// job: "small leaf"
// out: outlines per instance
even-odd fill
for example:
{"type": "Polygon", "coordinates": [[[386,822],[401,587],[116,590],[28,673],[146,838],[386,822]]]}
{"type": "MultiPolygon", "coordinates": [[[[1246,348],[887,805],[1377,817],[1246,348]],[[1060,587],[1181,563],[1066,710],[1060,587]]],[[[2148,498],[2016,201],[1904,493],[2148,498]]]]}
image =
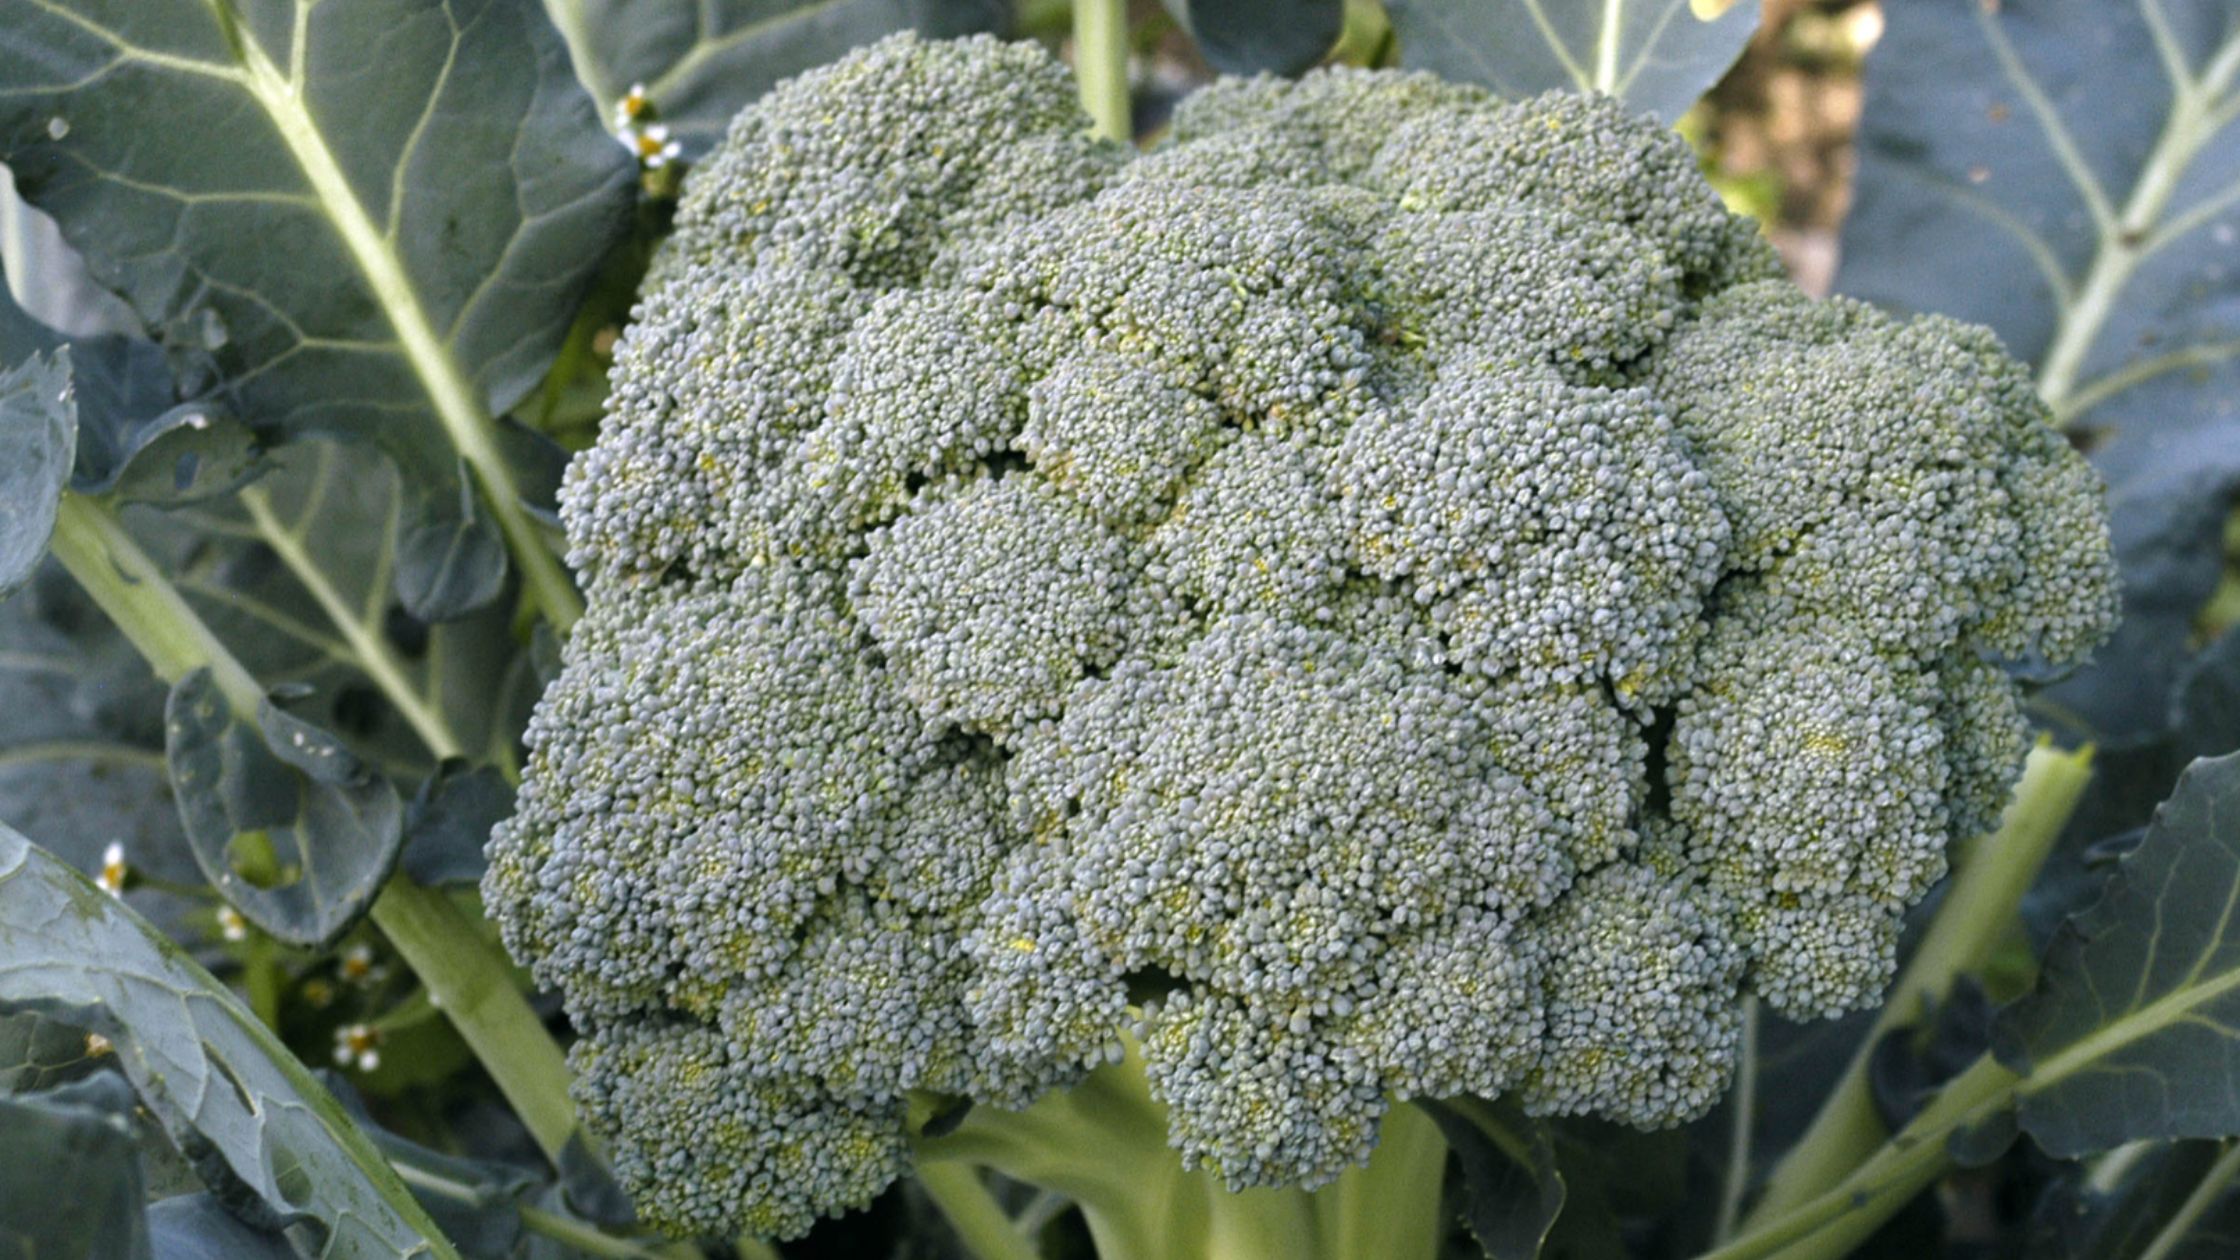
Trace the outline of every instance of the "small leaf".
{"type": "Polygon", "coordinates": [[[1551,90],[1596,91],[1619,97],[1635,109],[1673,123],[1732,66],[1758,25],[1759,0],[1742,0],[1705,17],[1686,0],[1386,0],[1403,64],[1459,81],[1477,83],[1511,99],[1551,90]]]}
{"type": "Polygon", "coordinates": [[[1283,75],[1298,75],[1321,61],[1338,39],[1344,24],[1344,0],[1163,0],[1168,11],[1191,35],[1208,64],[1221,74],[1246,75],[1268,72],[1283,75]]]}
{"type": "Polygon", "coordinates": [[[515,789],[491,767],[471,767],[462,760],[445,761],[420,787],[406,814],[403,868],[415,883],[428,887],[478,883],[487,867],[484,849],[491,829],[514,813],[515,789]]]}
{"type": "Polygon", "coordinates": [[[1994,1040],[1999,1060],[2026,1077],[2019,1087],[2018,1121],[2048,1153],[2065,1159],[2145,1138],[2218,1137],[2240,1134],[2240,932],[2240,755],[2194,761],[2097,904],[2072,918],[2050,947],[2036,991],[2001,1013],[1994,1040]]]}
{"type": "Polygon", "coordinates": [[[2193,619],[2220,577],[2219,537],[2231,497],[2240,487],[2240,413],[2228,405],[2240,382],[2240,270],[2228,262],[2240,224],[2240,136],[2229,123],[2240,104],[2240,32],[2222,5],[2166,5],[2147,0],[2043,0],[2025,5],[1894,0],[1884,6],[1887,28],[1868,61],[1855,200],[1845,227],[1838,290],[1901,309],[1939,312],[1992,326],[2012,352],[2036,364],[2040,389],[2064,426],[2087,440],[2109,487],[2113,539],[2125,587],[2125,621],[2096,664],[2047,694],[2103,742],[2143,738],[2162,730],[2170,688],[2182,672],[2193,619]]]}
{"type": "Polygon", "coordinates": [[[151,1253],[142,1209],[143,1183],[130,1112],[133,1092],[116,1074],[105,1072],[41,1093],[0,1095],[0,1238],[0,1254],[32,1260],[141,1260],[151,1253]]]}
{"type": "Polygon", "coordinates": [[[323,1235],[327,1260],[450,1259],[455,1254],[337,1103],[235,996],[128,908],[9,828],[0,827],[0,1011],[69,1012],[106,1038],[117,1063],[146,1107],[182,1149],[202,1152],[204,1174],[250,1195],[274,1224],[300,1223],[323,1235]]]}
{"type": "Polygon", "coordinates": [[[545,0],[545,7],[567,42],[579,76],[602,111],[616,108],[634,86],[642,86],[659,120],[691,160],[714,145],[737,113],[780,80],[835,60],[853,48],[909,27],[935,39],[1001,29],[1009,20],[1010,0],[708,0],[695,4],[649,4],[639,0],[545,0]]]}
{"type": "Polygon", "coordinates": [[[460,617],[492,601],[503,587],[507,572],[507,554],[502,534],[477,508],[467,469],[459,467],[456,511],[431,511],[396,541],[396,590],[406,610],[421,621],[440,622],[460,617]]]}
{"type": "Polygon", "coordinates": [[[0,370],[0,599],[23,585],[44,556],[75,455],[77,420],[73,398],[71,364],[68,349],[59,349],[51,356],[35,356],[11,369],[0,370]]]}
{"type": "Polygon", "coordinates": [[[394,870],[402,843],[401,804],[388,780],[366,774],[340,779],[305,773],[303,764],[331,768],[332,736],[287,717],[265,729],[237,719],[208,668],[189,673],[173,687],[166,709],[166,757],[186,836],[205,877],[249,920],[283,942],[309,948],[328,947],[362,918],[394,870]],[[278,868],[260,871],[256,862],[268,851],[278,868]],[[297,754],[283,759],[274,748],[289,747],[297,754]]]}
{"type": "Polygon", "coordinates": [[[1462,1179],[1464,1219],[1471,1233],[1492,1260],[1532,1260],[1537,1257],[1565,1201],[1565,1184],[1556,1167],[1552,1145],[1546,1127],[1513,1109],[1471,1098],[1440,1102],[1417,1100],[1439,1127],[1456,1156],[1462,1179]]]}

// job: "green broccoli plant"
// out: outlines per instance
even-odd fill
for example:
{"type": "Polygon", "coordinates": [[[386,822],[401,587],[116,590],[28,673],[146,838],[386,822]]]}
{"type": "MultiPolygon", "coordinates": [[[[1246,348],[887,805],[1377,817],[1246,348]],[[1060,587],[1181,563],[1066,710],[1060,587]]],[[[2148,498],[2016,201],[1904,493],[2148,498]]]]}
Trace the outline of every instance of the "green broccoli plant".
{"type": "Polygon", "coordinates": [[[1920,1260],[2186,1260],[2240,1237],[2240,375],[2240,0],[1882,0],[1834,298],[1807,296],[1694,151],[1755,72],[1702,99],[1745,46],[1839,76],[1867,6],[1747,0],[704,0],[0,0],[0,1256],[149,1260],[1920,1260]]]}
{"type": "MultiPolygon", "coordinates": [[[[1217,84],[1182,103],[1166,141],[1141,156],[1092,138],[1066,69],[1033,46],[901,35],[786,83],[744,112],[691,178],[616,355],[607,422],[569,469],[559,504],[589,608],[530,724],[519,812],[494,833],[483,894],[511,949],[567,1002],[579,1099],[647,1219],[674,1232],[795,1236],[953,1149],[1031,1183],[1150,1124],[1224,1187],[1320,1187],[1372,1158],[1395,1102],[1469,1096],[1655,1129],[1703,1116],[1735,1075],[1746,999],[1803,1020],[1874,1005],[1893,975],[1900,918],[1945,872],[1947,844],[1994,826],[2027,750],[2017,687],[1999,661],[2075,661],[2109,634],[2116,598],[2098,478],[2049,425],[2026,372],[1981,328],[1804,296],[1750,224],[1723,210],[1679,137],[1607,98],[1555,93],[1510,102],[1424,74],[1338,69],[1217,84]],[[957,1137],[913,1138],[913,1123],[970,1104],[957,1137]]],[[[1193,1231],[1136,1218],[1172,1209],[1121,1188],[1078,1196],[1108,1254],[1191,1255],[1193,1231]]],[[[1304,1198],[1212,1195],[1290,1248],[1303,1236],[1304,1198]]]]}

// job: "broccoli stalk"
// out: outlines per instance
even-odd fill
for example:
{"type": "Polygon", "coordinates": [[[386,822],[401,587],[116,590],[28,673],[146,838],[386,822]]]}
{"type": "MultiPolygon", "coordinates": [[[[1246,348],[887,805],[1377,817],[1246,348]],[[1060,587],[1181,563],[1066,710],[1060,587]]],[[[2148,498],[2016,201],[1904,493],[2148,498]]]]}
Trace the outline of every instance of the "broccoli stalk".
{"type": "MultiPolygon", "coordinates": [[[[1122,1061],[1097,1069],[1070,1089],[1048,1095],[1021,1112],[975,1106],[954,1129],[912,1143],[920,1174],[953,1165],[994,1170],[1011,1179],[1062,1193],[1080,1209],[1102,1260],[1155,1260],[1177,1256],[1314,1260],[1376,1255],[1397,1260],[1430,1260],[1440,1240],[1445,1143],[1428,1117],[1413,1108],[1397,1109],[1385,1122],[1382,1142],[1370,1161],[1315,1192],[1273,1186],[1231,1191],[1211,1169],[1184,1170],[1168,1146],[1166,1110],[1151,1097],[1140,1053],[1132,1047],[1122,1061]]],[[[913,1109],[913,1132],[951,1103],[922,1097],[913,1109]]],[[[1000,1260],[995,1245],[979,1248],[986,1260],[1000,1260]]]]}

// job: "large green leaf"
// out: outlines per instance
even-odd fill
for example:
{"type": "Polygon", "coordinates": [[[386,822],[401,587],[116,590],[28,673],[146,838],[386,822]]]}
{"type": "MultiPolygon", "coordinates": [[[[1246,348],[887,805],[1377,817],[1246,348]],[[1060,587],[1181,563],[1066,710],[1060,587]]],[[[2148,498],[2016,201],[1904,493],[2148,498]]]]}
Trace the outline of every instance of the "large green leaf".
{"type": "Polygon", "coordinates": [[[603,254],[624,228],[635,167],[602,128],[542,10],[521,0],[71,0],[0,0],[0,151],[26,199],[54,216],[97,280],[124,295],[168,351],[190,397],[217,390],[260,427],[377,439],[410,467],[429,514],[452,513],[459,456],[503,499],[513,490],[488,417],[524,397],[543,375],[603,254]]]}
{"type": "Polygon", "coordinates": [[[1566,1200],[1565,1182],[1557,1168],[1550,1135],[1544,1123],[1523,1115],[1514,1105],[1466,1098],[1444,1101],[1419,1100],[1415,1103],[1430,1115],[1455,1154],[1460,1175],[1462,1219],[1472,1236],[1491,1260],[1536,1260],[1566,1200]]]}
{"type": "Polygon", "coordinates": [[[36,1094],[0,1094],[0,1238],[0,1254],[23,1260],[145,1260],[150,1252],[142,1206],[143,1186],[130,1111],[133,1092],[115,1075],[104,1073],[36,1094]]]}
{"type": "Polygon", "coordinates": [[[2240,212],[2240,6],[2205,0],[2017,0],[1999,5],[1929,0],[1889,0],[1886,33],[1869,60],[1855,203],[1846,227],[1838,289],[1896,307],[1937,311],[1993,326],[2012,351],[2038,364],[2040,388],[2060,420],[2088,441],[2110,487],[2114,537],[2126,585],[2126,622],[2098,668],[2074,679],[2053,697],[2102,737],[2135,737],[2159,728],[2195,614],[2219,578],[2218,536],[2226,504],[2240,480],[2240,266],[2233,261],[2240,212]]]}
{"type": "Polygon", "coordinates": [[[234,1207],[272,1224],[299,1223],[322,1235],[327,1260],[421,1257],[448,1260],[455,1254],[337,1102],[235,996],[132,911],[11,829],[0,827],[0,1009],[56,1012],[103,1035],[139,1098],[183,1149],[198,1152],[203,1173],[234,1207]]]}
{"type": "Polygon", "coordinates": [[[2145,1138],[2216,1137],[2240,1134],[2240,753],[2193,762],[2096,905],[2074,917],[2049,949],[2037,990],[2001,1014],[1994,1045],[2001,1061],[2025,1077],[2017,1088],[2017,1119],[2050,1154],[2069,1158],[2145,1138]]]}
{"type": "Polygon", "coordinates": [[[70,360],[66,348],[50,356],[36,355],[11,368],[0,364],[0,599],[27,582],[44,555],[54,526],[56,512],[74,460],[77,425],[70,360]]]}
{"type": "Polygon", "coordinates": [[[1523,97],[1554,89],[1605,92],[1669,122],[1676,121],[1735,61],[1758,24],[1759,0],[1739,0],[1729,6],[1703,0],[1386,0],[1404,65],[1434,71],[1450,79],[1481,84],[1507,97],[1523,97]]]}
{"type": "Polygon", "coordinates": [[[855,47],[913,26],[931,37],[949,37],[1002,28],[1009,14],[1009,0],[700,0],[696,3],[647,3],[643,0],[544,0],[552,21],[565,37],[580,78],[602,109],[612,109],[637,85],[688,156],[697,157],[720,138],[734,115],[782,79],[833,60],[855,47]]]}
{"type": "Polygon", "coordinates": [[[1190,33],[1209,65],[1223,74],[1249,75],[1262,72],[1293,76],[1312,67],[1327,54],[1340,35],[1344,22],[1344,0],[1163,0],[1167,9],[1190,33]]]}

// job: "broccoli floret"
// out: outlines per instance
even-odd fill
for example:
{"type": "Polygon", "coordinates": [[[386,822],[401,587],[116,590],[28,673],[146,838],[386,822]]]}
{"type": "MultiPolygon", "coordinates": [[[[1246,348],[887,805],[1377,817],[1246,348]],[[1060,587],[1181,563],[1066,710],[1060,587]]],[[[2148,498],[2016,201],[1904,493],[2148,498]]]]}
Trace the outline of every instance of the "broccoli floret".
{"type": "Polygon", "coordinates": [[[909,1166],[908,1116],[959,1098],[1036,1117],[1141,1069],[1172,1144],[1234,1186],[1324,1183],[1367,1155],[1395,1098],[1515,1093],[1530,1109],[1665,1126],[1702,1114],[1729,1078],[1745,993],[1798,1016],[1856,1008],[1888,980],[1898,918],[1941,872],[1946,843],[1995,819],[2023,752],[2015,661],[2072,661],[2109,632],[2113,580],[2097,485],[1987,332],[1804,298],[1750,226],[1722,209],[1677,137],[1605,99],[1552,95],[1512,104],[1423,75],[1343,70],[1218,84],[1181,106],[1169,142],[1145,156],[1091,139],[1064,70],[1031,46],[895,37],[774,89],[695,173],[617,356],[608,425],[565,479],[562,516],[590,606],[533,721],[519,813],[493,836],[485,895],[511,946],[579,1022],[580,1097],[648,1221],[676,1231],[791,1233],[871,1195],[909,1166]]]}

